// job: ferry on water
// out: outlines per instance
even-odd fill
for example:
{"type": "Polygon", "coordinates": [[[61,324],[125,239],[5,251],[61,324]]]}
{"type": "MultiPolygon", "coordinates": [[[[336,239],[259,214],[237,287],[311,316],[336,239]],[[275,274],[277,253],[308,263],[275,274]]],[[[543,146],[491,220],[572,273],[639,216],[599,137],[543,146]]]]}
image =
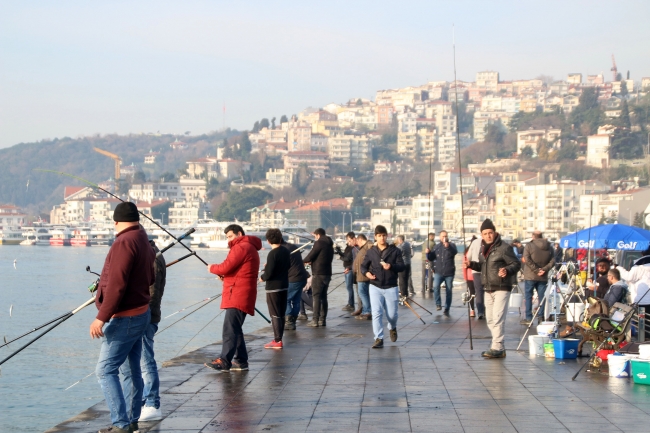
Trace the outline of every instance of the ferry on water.
{"type": "Polygon", "coordinates": [[[71,246],[72,232],[67,226],[62,228],[56,228],[51,230],[50,233],[52,236],[49,242],[51,246],[71,246]]]}
{"type": "Polygon", "coordinates": [[[79,227],[74,230],[72,235],[71,244],[74,247],[86,247],[90,246],[90,228],[86,227],[79,227]]]}
{"type": "Polygon", "coordinates": [[[12,228],[8,227],[0,230],[0,245],[19,245],[24,239],[22,230],[18,228],[12,228]]]}

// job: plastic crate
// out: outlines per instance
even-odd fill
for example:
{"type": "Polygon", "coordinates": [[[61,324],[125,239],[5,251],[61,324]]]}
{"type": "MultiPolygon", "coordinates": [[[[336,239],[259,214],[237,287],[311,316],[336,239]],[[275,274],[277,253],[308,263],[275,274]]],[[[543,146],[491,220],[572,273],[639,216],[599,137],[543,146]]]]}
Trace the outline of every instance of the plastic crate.
{"type": "Polygon", "coordinates": [[[632,374],[634,382],[639,384],[650,385],[650,361],[641,360],[635,359],[631,359],[632,370],[632,374]]]}
{"type": "Polygon", "coordinates": [[[578,351],[579,339],[554,339],[553,341],[555,356],[556,359],[576,359],[578,351]]]}

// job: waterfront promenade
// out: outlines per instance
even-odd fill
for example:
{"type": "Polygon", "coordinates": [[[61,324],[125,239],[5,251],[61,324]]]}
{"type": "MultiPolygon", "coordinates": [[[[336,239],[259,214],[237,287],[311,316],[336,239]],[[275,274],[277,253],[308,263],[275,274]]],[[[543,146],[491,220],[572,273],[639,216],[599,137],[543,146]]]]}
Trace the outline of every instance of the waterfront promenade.
{"type": "MultiPolygon", "coordinates": [[[[570,378],[586,359],[562,360],[529,357],[525,342],[521,352],[514,351],[524,330],[517,309],[510,309],[507,326],[507,359],[489,360],[481,358],[480,353],[489,347],[489,333],[484,321],[473,320],[474,350],[469,349],[467,309],[459,302],[462,285],[456,285],[450,318],[437,313],[432,295],[416,295],[414,299],[433,312],[433,316],[416,308],[425,321],[425,326],[405,307],[399,307],[398,341],[393,343],[386,337],[384,349],[370,349],[373,340],[371,322],[355,320],[341,310],[346,291],[342,286],[331,295],[327,328],[309,328],[299,321],[297,331],[286,331],[283,351],[265,350],[261,347],[272,338],[271,328],[263,328],[247,336],[250,358],[250,371],[219,373],[204,367],[203,363],[215,357],[221,350],[217,343],[166,362],[161,370],[162,408],[165,420],[140,424],[140,432],[280,432],[492,432],[598,432],[638,431],[650,424],[650,387],[633,384],[631,380],[610,378],[598,372],[583,372],[574,383],[570,378]]],[[[103,401],[48,432],[92,432],[111,424],[106,405],[103,401]]]]}

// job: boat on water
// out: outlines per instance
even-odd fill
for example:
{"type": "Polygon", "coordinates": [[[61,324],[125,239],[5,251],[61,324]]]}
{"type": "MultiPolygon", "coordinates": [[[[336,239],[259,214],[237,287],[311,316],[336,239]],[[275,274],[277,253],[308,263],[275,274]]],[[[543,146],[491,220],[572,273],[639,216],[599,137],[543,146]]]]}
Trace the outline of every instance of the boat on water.
{"type": "Polygon", "coordinates": [[[72,232],[68,227],[63,227],[61,228],[55,228],[50,231],[50,233],[52,236],[49,241],[50,246],[71,246],[72,232]]]}
{"type": "Polygon", "coordinates": [[[34,245],[41,246],[50,246],[50,241],[51,235],[48,229],[44,227],[26,227],[22,228],[24,240],[19,245],[28,246],[34,245]]]}
{"type": "Polygon", "coordinates": [[[18,228],[12,228],[8,227],[0,230],[0,245],[19,245],[24,239],[22,230],[18,228]]]}
{"type": "Polygon", "coordinates": [[[103,227],[92,227],[90,230],[90,239],[89,237],[90,246],[111,246],[113,243],[115,238],[114,234],[114,230],[109,228],[103,227]]]}
{"type": "Polygon", "coordinates": [[[86,227],[77,227],[72,233],[71,246],[76,247],[86,247],[90,246],[90,228],[86,227]]]}

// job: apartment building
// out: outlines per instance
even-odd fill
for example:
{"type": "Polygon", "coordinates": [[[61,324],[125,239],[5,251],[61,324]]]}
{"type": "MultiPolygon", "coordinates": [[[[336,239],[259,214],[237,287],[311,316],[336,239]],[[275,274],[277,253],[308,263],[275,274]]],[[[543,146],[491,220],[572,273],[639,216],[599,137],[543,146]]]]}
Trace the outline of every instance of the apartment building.
{"type": "Polygon", "coordinates": [[[495,71],[483,71],[481,72],[477,72],[476,77],[476,87],[483,89],[487,91],[496,93],[498,90],[499,77],[499,73],[495,71]]]}
{"type": "Polygon", "coordinates": [[[288,128],[287,133],[287,147],[288,151],[307,151],[311,150],[311,139],[312,129],[310,125],[305,122],[301,122],[300,124],[292,127],[288,128]]]}
{"type": "Polygon", "coordinates": [[[178,182],[162,182],[158,183],[152,182],[147,182],[140,184],[133,184],[128,192],[129,198],[140,201],[147,202],[152,202],[158,200],[170,200],[175,201],[186,200],[201,200],[205,199],[206,191],[206,181],[202,179],[181,178],[178,182]]]}
{"type": "Polygon", "coordinates": [[[561,130],[557,128],[542,129],[536,130],[531,128],[527,130],[517,132],[517,154],[521,154],[522,150],[526,147],[530,147],[532,150],[534,155],[537,155],[537,151],[540,140],[545,140],[550,143],[559,148],[561,144],[559,139],[561,135],[561,130]]]}
{"type": "Polygon", "coordinates": [[[437,197],[432,197],[423,195],[419,195],[412,198],[411,223],[411,230],[413,235],[423,237],[427,236],[427,230],[439,233],[443,226],[444,210],[444,199],[437,197]]]}
{"type": "Polygon", "coordinates": [[[293,172],[283,169],[274,169],[272,168],[267,171],[265,175],[268,186],[275,189],[281,189],[292,186],[293,180],[293,172]]]}
{"type": "Polygon", "coordinates": [[[496,183],[495,225],[500,233],[509,237],[516,238],[523,238],[525,231],[525,205],[527,197],[524,187],[528,185],[536,185],[540,183],[540,179],[537,173],[518,171],[516,172],[506,172],[502,174],[502,180],[496,183]]]}
{"type": "Polygon", "coordinates": [[[284,157],[284,169],[291,173],[293,177],[302,164],[312,171],[312,177],[321,179],[327,177],[329,174],[329,157],[328,153],[307,151],[298,151],[296,152],[288,152],[284,157]]]}
{"type": "Polygon", "coordinates": [[[580,198],[585,192],[585,183],[570,181],[551,181],[547,184],[529,185],[524,186],[525,204],[525,228],[523,237],[529,238],[535,230],[541,230],[548,239],[557,240],[568,233],[576,230],[578,226],[578,218],[580,198]]]}
{"type": "Polygon", "coordinates": [[[588,136],[587,143],[587,148],[586,165],[598,168],[608,168],[610,164],[609,152],[609,148],[611,144],[611,136],[608,134],[597,134],[595,135],[588,136]]]}
{"type": "Polygon", "coordinates": [[[369,160],[372,160],[372,156],[373,140],[366,134],[357,133],[350,131],[333,133],[328,140],[329,155],[331,164],[344,164],[352,166],[358,166],[369,160]]]}

